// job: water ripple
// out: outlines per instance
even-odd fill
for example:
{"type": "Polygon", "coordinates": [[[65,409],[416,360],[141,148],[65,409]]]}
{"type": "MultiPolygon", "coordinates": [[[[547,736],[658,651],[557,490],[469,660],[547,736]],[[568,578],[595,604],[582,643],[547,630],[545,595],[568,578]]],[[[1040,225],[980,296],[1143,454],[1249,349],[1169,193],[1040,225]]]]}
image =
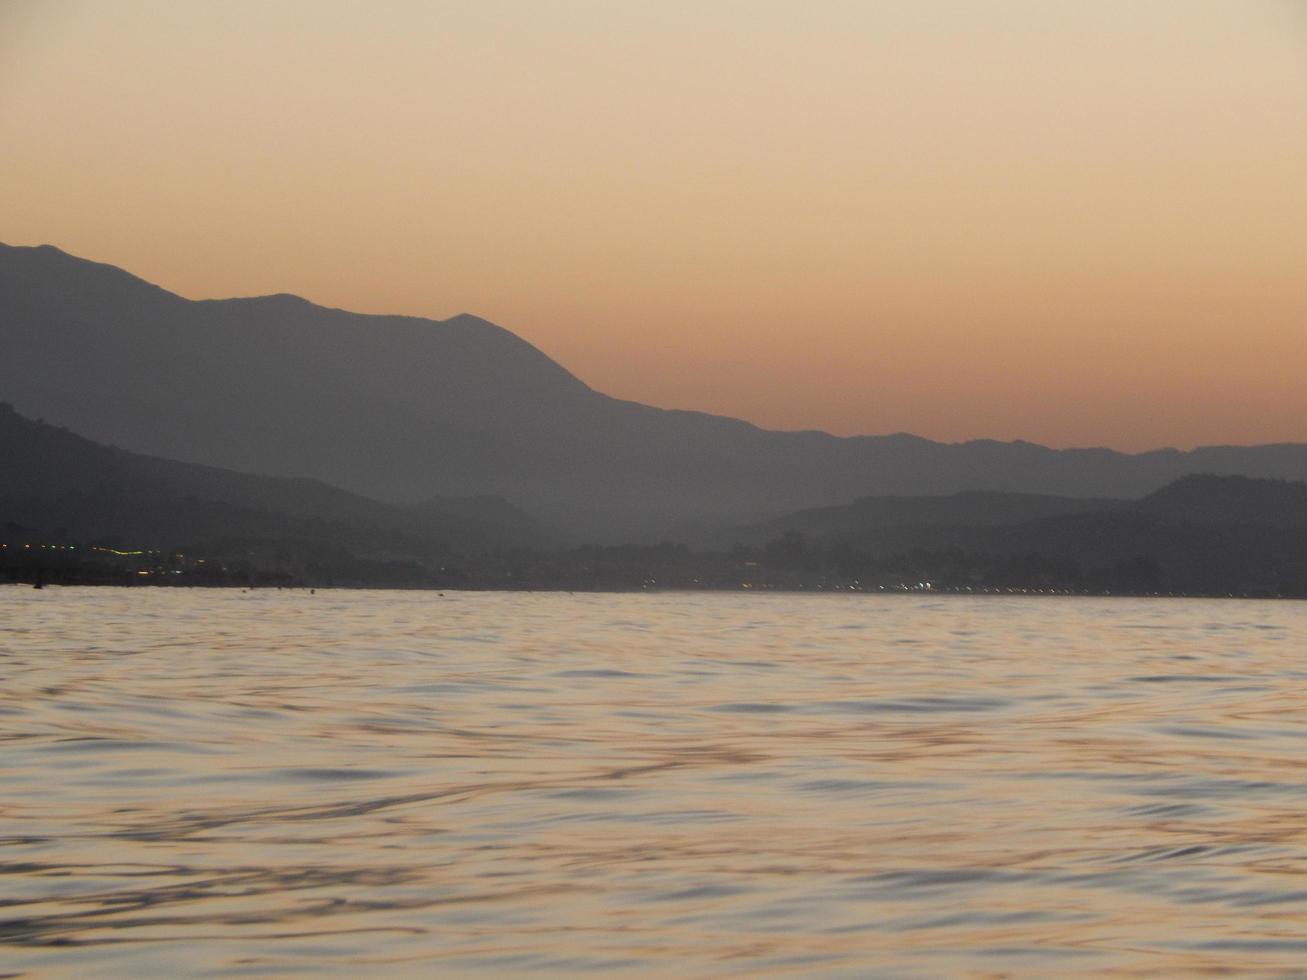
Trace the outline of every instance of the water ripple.
{"type": "Polygon", "coordinates": [[[231,976],[485,973],[920,977],[959,974],[1291,975],[1301,970],[1307,897],[1307,824],[1303,820],[1307,607],[1291,603],[883,596],[552,595],[163,590],[0,589],[0,970],[19,975],[209,974],[231,976]]]}

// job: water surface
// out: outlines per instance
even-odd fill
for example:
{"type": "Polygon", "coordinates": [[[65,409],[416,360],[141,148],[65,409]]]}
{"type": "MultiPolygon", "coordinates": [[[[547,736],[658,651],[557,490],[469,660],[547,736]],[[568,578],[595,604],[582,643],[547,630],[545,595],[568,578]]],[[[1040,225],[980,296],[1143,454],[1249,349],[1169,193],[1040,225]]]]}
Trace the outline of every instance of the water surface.
{"type": "Polygon", "coordinates": [[[704,594],[604,595],[15,588],[0,588],[0,973],[86,975],[572,974],[877,976],[1284,973],[1307,963],[1307,605],[1282,602],[704,594]]]}

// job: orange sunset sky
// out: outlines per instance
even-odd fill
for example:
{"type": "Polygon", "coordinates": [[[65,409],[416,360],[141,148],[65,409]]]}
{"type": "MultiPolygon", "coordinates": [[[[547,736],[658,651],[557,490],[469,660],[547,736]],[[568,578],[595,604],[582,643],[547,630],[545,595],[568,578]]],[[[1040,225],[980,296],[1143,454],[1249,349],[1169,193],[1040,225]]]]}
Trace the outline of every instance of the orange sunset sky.
{"type": "Polygon", "coordinates": [[[52,245],[124,268],[193,299],[290,291],[331,306],[442,317],[469,310],[518,332],[600,391],[653,404],[730,414],[776,428],[820,428],[843,434],[909,431],[946,441],[982,437],[1123,448],[1307,439],[1307,3],[1296,0],[906,0],[902,2],[372,0],[87,2],[0,2],[0,242],[52,245]]]}

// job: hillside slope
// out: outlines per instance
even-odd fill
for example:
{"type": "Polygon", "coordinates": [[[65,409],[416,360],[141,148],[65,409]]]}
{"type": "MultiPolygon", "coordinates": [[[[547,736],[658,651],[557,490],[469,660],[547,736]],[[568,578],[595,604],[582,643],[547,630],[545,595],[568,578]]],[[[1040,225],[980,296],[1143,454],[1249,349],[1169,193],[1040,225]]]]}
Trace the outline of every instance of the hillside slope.
{"type": "Polygon", "coordinates": [[[449,501],[418,510],[386,505],[313,480],[264,477],[136,454],[93,442],[67,430],[22,417],[10,406],[0,402],[0,522],[50,530],[58,529],[74,539],[110,536],[142,545],[171,546],[179,541],[239,537],[269,541],[326,541],[361,553],[394,552],[425,556],[453,548],[469,549],[551,544],[552,538],[543,528],[505,506],[490,520],[480,502],[449,501]]]}
{"type": "Polygon", "coordinates": [[[1188,473],[1202,472],[1302,479],[1307,476],[1307,446],[1223,447],[1129,455],[1100,449],[1054,450],[1024,442],[943,444],[905,435],[840,438],[817,432],[770,432],[730,418],[659,409],[614,399],[591,389],[534,347],[500,327],[466,314],[445,321],[353,314],[282,295],[246,299],[189,301],[109,266],[74,258],[54,248],[0,247],[0,395],[21,410],[132,451],[259,474],[316,478],[368,497],[414,503],[437,496],[503,496],[539,516],[609,539],[662,533],[678,525],[729,525],[751,515],[838,504],[860,496],[942,494],[981,490],[1067,496],[1138,497],[1188,473]]]}

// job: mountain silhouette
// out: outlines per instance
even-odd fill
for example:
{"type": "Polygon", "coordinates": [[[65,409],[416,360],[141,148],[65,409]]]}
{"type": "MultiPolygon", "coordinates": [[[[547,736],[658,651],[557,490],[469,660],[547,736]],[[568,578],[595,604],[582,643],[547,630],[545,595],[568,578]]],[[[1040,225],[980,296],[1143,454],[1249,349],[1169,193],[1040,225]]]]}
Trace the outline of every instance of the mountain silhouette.
{"type": "Polygon", "coordinates": [[[23,417],[8,405],[0,402],[0,459],[4,459],[4,475],[0,482],[0,521],[22,527],[54,531],[78,541],[112,536],[146,547],[170,547],[180,542],[238,538],[262,542],[327,542],[355,553],[427,557],[452,550],[551,545],[558,539],[531,519],[502,502],[454,500],[432,502],[420,508],[404,508],[377,502],[311,479],[263,477],[137,454],[93,442],[59,427],[23,417]]]}
{"type": "Polygon", "coordinates": [[[900,496],[866,497],[849,504],[810,509],[759,522],[737,526],[720,532],[714,536],[722,545],[762,543],[785,534],[799,534],[814,540],[835,540],[873,528],[928,526],[961,526],[978,527],[1019,524],[1043,517],[1065,514],[1099,511],[1117,506],[1118,500],[1086,499],[1007,492],[973,491],[955,494],[909,497],[900,496]]]}
{"type": "Polygon", "coordinates": [[[722,536],[764,562],[874,581],[899,572],[909,581],[932,581],[954,589],[960,585],[1041,587],[1153,593],[1163,591],[1195,595],[1307,595],[1307,482],[1201,474],[1186,476],[1138,500],[1082,500],[1013,494],[966,494],[929,498],[872,498],[844,507],[801,512],[768,522],[734,529],[722,536]]]}
{"type": "Polygon", "coordinates": [[[1137,510],[1197,524],[1235,526],[1252,526],[1307,529],[1307,483],[1280,479],[1256,479],[1239,476],[1218,476],[1207,474],[1197,474],[1184,477],[1151,494],[1132,507],[1137,510]]]}
{"type": "Polygon", "coordinates": [[[22,412],[138,453],[270,476],[314,478],[368,497],[409,505],[436,497],[503,497],[544,519],[604,539],[656,536],[680,525],[726,527],[755,516],[841,504],[857,497],[1007,491],[1057,496],[1138,498],[1187,473],[1209,473],[1299,479],[1307,476],[1307,446],[1218,447],[1125,454],[1103,449],[1055,450],[1025,442],[977,441],[947,445],[904,434],[842,438],[819,432],[774,432],[735,419],[644,406],[596,392],[531,345],[501,327],[467,314],[444,320],[348,313],[287,296],[190,301],[112,267],[76,258],[51,247],[0,246],[0,395],[22,412]]]}
{"type": "Polygon", "coordinates": [[[708,542],[717,550],[692,551],[681,544],[573,547],[500,497],[433,498],[416,505],[387,505],[310,479],[265,477],[126,452],[28,418],[0,402],[0,537],[12,543],[0,575],[90,581],[133,573],[77,562],[70,551],[49,552],[64,565],[43,566],[51,542],[155,549],[154,554],[205,556],[202,576],[220,567],[219,584],[271,575],[273,580],[362,585],[458,585],[474,588],[642,588],[651,582],[690,588],[736,587],[747,578],[787,589],[932,582],[943,588],[1048,588],[1078,591],[1218,595],[1307,595],[1307,482],[1210,475],[1189,475],[1137,500],[1084,499],[992,492],[920,497],[865,498],[843,507],[820,508],[728,531],[708,542]]]}

